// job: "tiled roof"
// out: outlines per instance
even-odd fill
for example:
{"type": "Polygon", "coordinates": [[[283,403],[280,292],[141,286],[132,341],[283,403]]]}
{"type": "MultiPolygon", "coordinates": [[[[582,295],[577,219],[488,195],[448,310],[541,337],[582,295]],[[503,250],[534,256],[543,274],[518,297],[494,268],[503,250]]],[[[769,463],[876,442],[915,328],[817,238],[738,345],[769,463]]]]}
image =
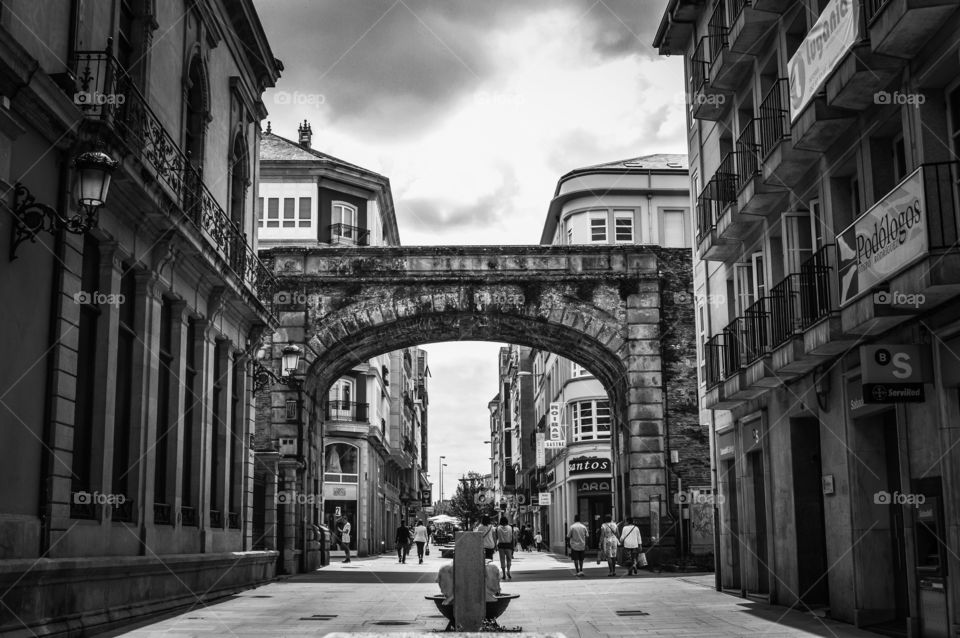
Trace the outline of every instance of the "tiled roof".
{"type": "Polygon", "coordinates": [[[687,170],[689,167],[687,154],[653,154],[644,156],[617,161],[576,169],[574,172],[584,171],[594,169],[616,169],[620,168],[627,169],[682,169],[687,170]]]}
{"type": "Polygon", "coordinates": [[[305,149],[293,141],[272,133],[264,133],[261,138],[260,153],[260,161],[319,161],[341,165],[365,172],[372,175],[379,175],[374,172],[313,149],[305,149]]]}

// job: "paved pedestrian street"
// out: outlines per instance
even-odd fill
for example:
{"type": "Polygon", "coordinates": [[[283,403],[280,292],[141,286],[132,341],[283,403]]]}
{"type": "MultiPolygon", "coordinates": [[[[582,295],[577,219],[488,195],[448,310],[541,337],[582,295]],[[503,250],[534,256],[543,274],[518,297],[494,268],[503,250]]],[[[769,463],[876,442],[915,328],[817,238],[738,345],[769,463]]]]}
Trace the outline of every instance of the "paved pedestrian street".
{"type": "MultiPolygon", "coordinates": [[[[498,620],[507,629],[521,627],[525,633],[562,634],[568,637],[623,636],[761,636],[769,638],[804,636],[829,636],[835,638],[876,636],[844,624],[714,591],[712,574],[659,574],[646,572],[629,577],[621,567],[617,578],[606,577],[606,565],[586,564],[586,578],[574,578],[569,559],[561,555],[517,552],[512,579],[501,584],[504,592],[521,594],[498,620]]],[[[415,556],[402,566],[390,555],[353,560],[349,565],[337,562],[316,572],[280,580],[204,608],[199,608],[141,626],[100,635],[146,638],[160,636],[278,636],[321,635],[339,632],[362,633],[410,633],[443,632],[447,621],[424,596],[439,593],[435,581],[438,568],[449,560],[433,556],[418,566],[415,556]]]]}

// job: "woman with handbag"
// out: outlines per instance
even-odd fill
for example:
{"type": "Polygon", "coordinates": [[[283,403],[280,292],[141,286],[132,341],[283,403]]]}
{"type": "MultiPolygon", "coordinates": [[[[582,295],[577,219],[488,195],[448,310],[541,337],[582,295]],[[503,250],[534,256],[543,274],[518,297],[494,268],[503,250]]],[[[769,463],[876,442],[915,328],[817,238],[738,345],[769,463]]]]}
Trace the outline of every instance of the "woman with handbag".
{"type": "Polygon", "coordinates": [[[479,525],[473,530],[482,534],[482,544],[486,561],[492,559],[496,548],[495,533],[495,528],[491,523],[489,516],[483,516],[479,525]]]}
{"type": "Polygon", "coordinates": [[[609,570],[608,576],[612,577],[616,575],[616,562],[619,543],[616,524],[612,522],[612,515],[605,515],[605,521],[601,527],[600,534],[600,541],[599,556],[606,560],[608,564],[609,570]]]}
{"type": "Polygon", "coordinates": [[[635,518],[630,518],[621,530],[620,539],[627,557],[628,565],[628,574],[637,574],[638,566],[643,566],[638,564],[639,556],[641,552],[642,543],[641,534],[635,518]]]}
{"type": "Polygon", "coordinates": [[[504,579],[512,579],[511,570],[513,554],[514,548],[516,544],[516,536],[515,529],[509,525],[506,516],[500,518],[500,524],[496,529],[497,546],[499,553],[500,561],[504,579]]]}

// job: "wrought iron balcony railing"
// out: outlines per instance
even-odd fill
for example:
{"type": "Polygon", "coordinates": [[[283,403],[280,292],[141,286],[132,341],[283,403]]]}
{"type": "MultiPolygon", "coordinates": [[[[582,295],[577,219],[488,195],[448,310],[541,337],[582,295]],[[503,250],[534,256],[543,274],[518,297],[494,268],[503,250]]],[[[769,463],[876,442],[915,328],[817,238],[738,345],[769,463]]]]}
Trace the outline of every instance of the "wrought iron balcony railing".
{"type": "Polygon", "coordinates": [[[765,297],[759,299],[731,322],[722,330],[724,347],[724,379],[761,358],[769,351],[770,341],[770,300],[765,297]]]}
{"type": "Polygon", "coordinates": [[[704,355],[706,366],[705,379],[707,387],[711,388],[722,382],[725,376],[724,371],[724,358],[725,354],[724,333],[719,333],[706,341],[704,345],[704,355]]]}
{"type": "Polygon", "coordinates": [[[326,420],[331,421],[342,421],[369,422],[369,404],[332,399],[328,402],[326,412],[326,420]]]}
{"type": "Polygon", "coordinates": [[[155,502],[153,506],[154,512],[154,523],[168,525],[172,524],[172,507],[168,504],[155,502]]]}
{"type": "Polygon", "coordinates": [[[822,247],[800,266],[799,280],[800,290],[800,311],[802,328],[806,329],[826,317],[835,310],[834,306],[831,300],[831,292],[835,287],[831,275],[834,268],[832,262],[835,252],[833,243],[822,247]]]}
{"type": "Polygon", "coordinates": [[[87,117],[105,122],[129,148],[162,187],[168,197],[173,214],[182,215],[195,227],[241,281],[262,298],[268,298],[274,286],[274,277],[249,245],[245,234],[225,212],[207,187],[200,173],[167,130],[130,77],[112,54],[109,43],[107,51],[78,51],[74,53],[74,74],[76,81],[74,100],[87,117]]]}
{"type": "Polygon", "coordinates": [[[369,230],[360,227],[339,223],[330,225],[331,244],[348,244],[352,245],[365,246],[369,245],[369,230]]]}
{"type": "Polygon", "coordinates": [[[181,506],[181,521],[183,526],[191,526],[195,527],[198,525],[196,508],[191,506],[181,506]]]}
{"type": "Polygon", "coordinates": [[[734,24],[744,9],[751,6],[752,4],[751,0],[731,0],[730,24],[734,24]]]}
{"type": "Polygon", "coordinates": [[[781,78],[776,81],[764,97],[759,108],[759,133],[760,157],[765,158],[782,141],[789,138],[789,112],[787,108],[789,87],[787,79],[781,78]]]}
{"type": "Polygon", "coordinates": [[[866,21],[869,25],[873,21],[876,16],[880,13],[887,4],[889,4],[890,0],[864,0],[863,5],[865,13],[866,21]]]}
{"type": "Polygon", "coordinates": [[[239,513],[235,512],[228,512],[228,525],[230,529],[240,529],[240,517],[239,513]]]}
{"type": "Polygon", "coordinates": [[[779,283],[771,289],[769,297],[770,323],[770,344],[775,347],[784,343],[803,329],[803,317],[800,311],[802,304],[800,298],[802,288],[800,274],[790,274],[779,283]]]}
{"type": "Polygon", "coordinates": [[[709,37],[705,36],[699,40],[690,60],[690,69],[691,95],[689,96],[692,102],[695,95],[703,86],[709,76],[709,70],[710,60],[707,42],[709,41],[709,37]]]}
{"type": "Polygon", "coordinates": [[[930,249],[955,249],[960,241],[960,202],[958,202],[958,188],[960,188],[960,162],[950,161],[924,164],[920,167],[925,203],[929,223],[928,237],[930,249]]]}
{"type": "Polygon", "coordinates": [[[736,168],[737,182],[736,187],[738,191],[754,177],[759,174],[759,162],[758,153],[759,147],[756,140],[756,119],[752,119],[747,122],[736,141],[736,168]]]}
{"type": "Polygon", "coordinates": [[[735,157],[734,153],[728,153],[724,158],[717,172],[705,186],[697,201],[697,239],[698,243],[709,233],[714,230],[725,208],[729,205],[736,202],[736,190],[737,177],[735,173],[735,157]]]}
{"type": "Polygon", "coordinates": [[[209,510],[210,526],[213,528],[218,528],[218,529],[223,527],[223,519],[222,512],[218,510],[209,510]]]}
{"type": "Polygon", "coordinates": [[[709,51],[709,63],[712,64],[717,60],[722,50],[728,46],[728,26],[726,18],[726,4],[725,0],[721,0],[716,5],[708,23],[709,51]]]}

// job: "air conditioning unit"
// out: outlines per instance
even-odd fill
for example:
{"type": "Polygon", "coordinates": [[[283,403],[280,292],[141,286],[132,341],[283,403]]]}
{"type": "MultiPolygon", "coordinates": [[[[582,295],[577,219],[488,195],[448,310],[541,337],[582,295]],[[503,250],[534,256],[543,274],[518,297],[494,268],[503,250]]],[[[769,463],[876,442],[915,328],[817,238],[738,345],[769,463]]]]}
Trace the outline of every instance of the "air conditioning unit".
{"type": "Polygon", "coordinates": [[[279,438],[279,450],[281,455],[295,456],[297,454],[296,445],[296,438],[279,438]]]}

